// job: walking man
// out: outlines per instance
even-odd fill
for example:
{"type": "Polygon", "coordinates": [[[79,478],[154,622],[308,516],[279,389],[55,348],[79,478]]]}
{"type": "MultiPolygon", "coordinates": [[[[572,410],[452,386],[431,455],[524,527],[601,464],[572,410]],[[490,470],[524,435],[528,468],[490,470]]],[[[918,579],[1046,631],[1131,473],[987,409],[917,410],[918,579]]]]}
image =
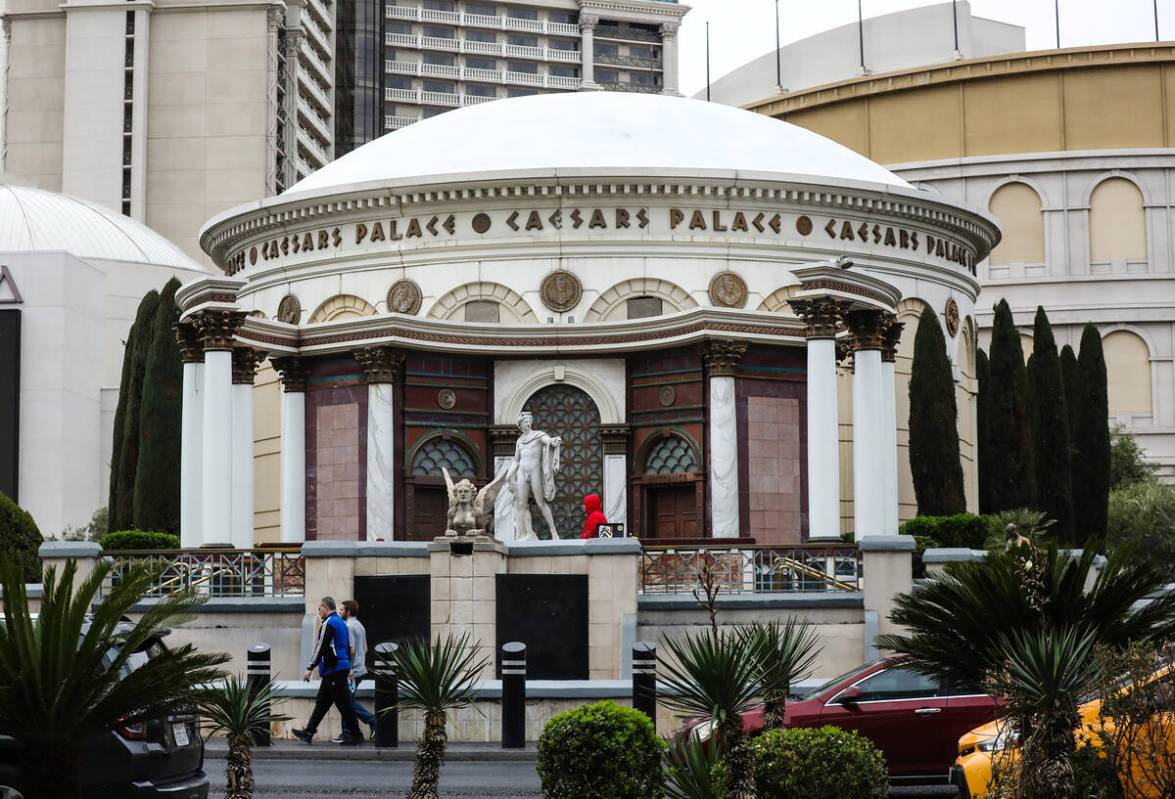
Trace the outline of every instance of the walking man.
{"type": "Polygon", "coordinates": [[[313,670],[317,667],[321,680],[313,712],[305,728],[292,730],[295,737],[310,745],[318,727],[333,703],[342,717],[343,732],[339,742],[345,745],[357,745],[363,741],[352,704],[347,682],[351,667],[349,634],[347,624],[336,612],[336,603],[332,597],[326,596],[320,602],[318,612],[321,622],[313,657],[304,675],[304,681],[309,681],[313,670]]]}
{"type": "MultiPolygon", "coordinates": [[[[367,638],[364,626],[357,617],[358,604],[354,599],[343,600],[341,615],[347,626],[350,640],[351,668],[348,686],[354,712],[358,719],[370,727],[371,737],[375,738],[376,722],[375,714],[358,701],[357,692],[360,682],[366,675],[367,638]]],[[[333,741],[341,744],[342,735],[333,741]]]]}

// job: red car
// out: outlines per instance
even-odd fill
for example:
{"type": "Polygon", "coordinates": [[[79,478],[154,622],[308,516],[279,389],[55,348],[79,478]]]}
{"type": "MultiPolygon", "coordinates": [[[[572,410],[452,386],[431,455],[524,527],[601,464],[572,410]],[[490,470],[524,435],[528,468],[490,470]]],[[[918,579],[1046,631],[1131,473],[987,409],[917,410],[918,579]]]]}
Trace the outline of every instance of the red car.
{"type": "MultiPolygon", "coordinates": [[[[946,782],[949,769],[956,757],[958,738],[976,727],[994,720],[995,699],[980,690],[942,685],[937,679],[924,676],[905,666],[900,658],[885,658],[862,667],[787,702],[784,725],[792,728],[815,727],[830,725],[857,732],[873,741],[886,757],[891,777],[895,782],[946,782]]],[[[763,728],[761,704],[743,715],[744,729],[750,735],[758,734],[763,728]]],[[[713,724],[704,718],[687,722],[686,729],[706,741],[713,732],[713,724]]]]}

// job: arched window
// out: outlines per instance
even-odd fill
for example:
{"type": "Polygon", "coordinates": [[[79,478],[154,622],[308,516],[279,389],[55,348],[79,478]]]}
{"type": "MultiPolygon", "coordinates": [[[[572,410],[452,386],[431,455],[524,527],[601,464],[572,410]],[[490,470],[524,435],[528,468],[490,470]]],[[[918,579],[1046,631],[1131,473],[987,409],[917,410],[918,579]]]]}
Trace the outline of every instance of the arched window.
{"type": "Polygon", "coordinates": [[[429,318],[484,323],[498,323],[506,325],[534,324],[539,321],[529,304],[519,294],[502,284],[487,282],[463,284],[442,296],[432,305],[428,312],[429,318]]]}
{"type": "Polygon", "coordinates": [[[1090,198],[1090,214],[1089,221],[1091,262],[1104,263],[1116,260],[1145,260],[1147,247],[1145,212],[1143,206],[1143,197],[1136,184],[1124,178],[1114,177],[1102,181],[1094,190],[1090,198]]]}
{"type": "Polygon", "coordinates": [[[443,479],[442,468],[447,469],[454,482],[467,478],[476,481],[479,475],[478,457],[467,443],[452,433],[442,433],[433,435],[418,444],[407,467],[404,482],[406,506],[406,539],[429,541],[444,532],[447,509],[447,494],[443,479]]]}
{"type": "Polygon", "coordinates": [[[685,439],[675,435],[667,435],[655,442],[649,450],[644,469],[645,475],[664,475],[690,473],[694,473],[699,471],[693,448],[685,439]]]}
{"type": "Polygon", "coordinates": [[[639,318],[644,318],[682,311],[697,306],[697,302],[683,288],[667,281],[654,278],[635,278],[617,284],[606,290],[594,301],[586,313],[584,321],[589,322],[614,321],[639,318]]]}
{"type": "Polygon", "coordinates": [[[1151,370],[1148,345],[1141,337],[1131,331],[1119,330],[1110,333],[1103,338],[1103,349],[1107,369],[1109,409],[1111,414],[1126,414],[1147,415],[1152,414],[1151,370]]]}
{"type": "Polygon", "coordinates": [[[1023,183],[1013,182],[1002,186],[993,193],[989,203],[989,209],[999,222],[1002,230],[1002,241],[991,253],[990,260],[993,265],[1016,263],[1040,264],[1044,262],[1044,229],[1041,199],[1033,188],[1023,183]]]}
{"type": "Polygon", "coordinates": [[[442,477],[442,467],[446,468],[454,480],[462,478],[475,478],[477,471],[473,455],[458,441],[440,436],[436,436],[425,441],[416,451],[412,464],[412,477],[442,477]]]}
{"type": "Polygon", "coordinates": [[[374,307],[362,298],[352,295],[341,294],[330,298],[322,303],[310,316],[309,323],[329,322],[375,315],[376,311],[374,307]]]}

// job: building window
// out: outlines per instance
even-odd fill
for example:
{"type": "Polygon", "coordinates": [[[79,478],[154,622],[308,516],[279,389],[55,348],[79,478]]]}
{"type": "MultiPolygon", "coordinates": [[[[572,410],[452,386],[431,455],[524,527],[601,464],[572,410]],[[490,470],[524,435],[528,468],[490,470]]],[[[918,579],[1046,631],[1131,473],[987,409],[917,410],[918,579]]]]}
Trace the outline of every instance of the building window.
{"type": "Polygon", "coordinates": [[[402,22],[387,22],[385,32],[406,35],[410,35],[413,33],[411,24],[402,22]]]}
{"type": "Polygon", "coordinates": [[[619,71],[608,69],[600,69],[595,71],[595,77],[599,82],[608,83],[612,83],[619,82],[619,71]]]}
{"type": "Polygon", "coordinates": [[[498,323],[500,320],[500,304],[494,301],[476,300],[468,302],[464,307],[465,322],[490,323],[498,323]]]}
{"type": "Polygon", "coordinates": [[[556,77],[579,78],[579,68],[566,65],[552,65],[549,69],[549,74],[556,77]]]}
{"type": "Polygon", "coordinates": [[[423,91],[442,93],[456,94],[456,83],[452,81],[436,80],[423,80],[423,91]]]}
{"type": "Polygon", "coordinates": [[[463,34],[466,40],[487,43],[498,43],[497,34],[491,31],[475,30],[466,30],[463,34]]]}
{"type": "Polygon", "coordinates": [[[422,111],[422,118],[426,119],[437,116],[446,112],[451,109],[443,107],[439,107],[425,106],[422,111]]]}
{"type": "Polygon", "coordinates": [[[652,49],[648,47],[640,46],[629,46],[629,55],[634,58],[651,61],[654,57],[652,49]]]}
{"type": "Polygon", "coordinates": [[[576,51],[579,49],[576,40],[567,39],[551,38],[549,41],[549,48],[554,50],[567,51],[576,51]]]}
{"type": "Polygon", "coordinates": [[[538,62],[512,61],[508,63],[508,70],[514,72],[532,74],[538,74],[538,62]]]}
{"type": "Polygon", "coordinates": [[[538,94],[537,90],[526,88],[509,88],[507,95],[509,98],[520,97],[533,96],[538,94]]]}
{"type": "Polygon", "coordinates": [[[465,3],[465,9],[466,13],[470,14],[488,16],[497,16],[497,8],[494,4],[480,3],[465,3]]]}
{"type": "Polygon", "coordinates": [[[423,54],[423,63],[431,65],[455,66],[456,62],[454,56],[446,53],[435,53],[427,52],[423,54]]]}
{"type": "Polygon", "coordinates": [[[654,77],[651,73],[643,72],[630,72],[630,82],[635,85],[650,86],[655,85],[654,77]]]}
{"type": "Polygon", "coordinates": [[[610,56],[612,57],[619,56],[619,49],[618,45],[601,43],[595,45],[594,52],[596,56],[610,56]]]}
{"type": "Polygon", "coordinates": [[[636,319],[656,317],[663,314],[663,302],[661,298],[648,296],[630,298],[626,301],[627,309],[627,318],[631,320],[636,319]]]}
{"type": "Polygon", "coordinates": [[[513,34],[508,37],[508,43],[512,45],[526,47],[538,47],[538,36],[513,34]]]}
{"type": "Polygon", "coordinates": [[[495,87],[481,84],[470,84],[466,86],[465,92],[467,95],[479,97],[497,97],[497,91],[495,87]]]}
{"type": "Polygon", "coordinates": [[[386,87],[396,89],[409,90],[413,89],[413,83],[410,78],[398,77],[390,77],[386,79],[386,87]]]}
{"type": "Polygon", "coordinates": [[[476,56],[466,56],[465,61],[466,67],[493,71],[497,69],[497,60],[493,58],[480,57],[476,56]]]}
{"type": "Polygon", "coordinates": [[[693,449],[683,438],[673,435],[662,437],[651,449],[647,457],[645,467],[645,475],[664,475],[699,472],[693,449]]]}
{"type": "Polygon", "coordinates": [[[454,480],[477,477],[477,471],[472,453],[458,442],[440,437],[435,437],[425,442],[417,451],[413,459],[412,470],[412,477],[442,477],[442,468],[447,469],[454,480]]]}
{"type": "Polygon", "coordinates": [[[548,18],[550,22],[565,24],[577,24],[578,20],[578,13],[576,12],[551,10],[548,14],[548,18]]]}
{"type": "Polygon", "coordinates": [[[448,11],[456,11],[456,3],[452,0],[423,0],[423,8],[431,10],[448,11]]]}
{"type": "Polygon", "coordinates": [[[430,37],[451,39],[456,37],[456,33],[454,28],[441,26],[426,25],[424,28],[424,35],[430,37]]]}
{"type": "Polygon", "coordinates": [[[507,16],[512,18],[536,20],[538,19],[538,15],[537,10],[529,8],[522,8],[508,7],[506,13],[507,16]]]}

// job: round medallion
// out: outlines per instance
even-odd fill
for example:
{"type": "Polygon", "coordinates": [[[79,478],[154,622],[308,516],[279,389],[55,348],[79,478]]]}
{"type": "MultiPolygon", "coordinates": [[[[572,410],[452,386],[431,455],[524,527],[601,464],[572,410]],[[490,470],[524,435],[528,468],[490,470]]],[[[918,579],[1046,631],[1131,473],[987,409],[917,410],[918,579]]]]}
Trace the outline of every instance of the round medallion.
{"type": "Polygon", "coordinates": [[[945,317],[948,334],[953,337],[957,334],[960,324],[960,314],[958,306],[954,298],[949,298],[945,310],[945,317]]]}
{"type": "Polygon", "coordinates": [[[802,215],[797,218],[795,225],[797,231],[800,235],[805,236],[809,235],[812,231],[813,227],[813,223],[809,217],[805,215],[802,215]]]}
{"type": "Polygon", "coordinates": [[[572,273],[565,271],[556,271],[547,275],[542,282],[540,291],[543,302],[550,310],[561,313],[572,310],[580,301],[582,294],[582,287],[577,277],[572,273]]]}
{"type": "Polygon", "coordinates": [[[481,235],[485,233],[491,228],[491,220],[488,214],[482,212],[477,214],[473,217],[472,224],[474,231],[481,235]]]}
{"type": "Polygon", "coordinates": [[[289,294],[284,297],[280,302],[277,310],[276,319],[281,322],[292,325],[296,325],[300,322],[301,309],[300,302],[295,295],[289,294]]]}
{"type": "Polygon", "coordinates": [[[390,311],[403,314],[412,315],[416,314],[420,309],[422,297],[421,290],[412,280],[402,279],[392,285],[387,296],[387,303],[390,311]]]}
{"type": "Polygon", "coordinates": [[[676,396],[675,388],[671,385],[666,385],[661,387],[659,394],[659,398],[660,404],[664,407],[669,407],[675,404],[676,396]]]}
{"type": "Polygon", "coordinates": [[[437,403],[439,407],[445,410],[451,410],[456,404],[456,397],[454,392],[450,389],[441,389],[437,395],[437,403]]]}
{"type": "Polygon", "coordinates": [[[732,272],[724,272],[714,276],[709,285],[709,297],[713,305],[722,307],[741,308],[745,305],[747,297],[747,287],[745,281],[738,275],[732,272]]]}

